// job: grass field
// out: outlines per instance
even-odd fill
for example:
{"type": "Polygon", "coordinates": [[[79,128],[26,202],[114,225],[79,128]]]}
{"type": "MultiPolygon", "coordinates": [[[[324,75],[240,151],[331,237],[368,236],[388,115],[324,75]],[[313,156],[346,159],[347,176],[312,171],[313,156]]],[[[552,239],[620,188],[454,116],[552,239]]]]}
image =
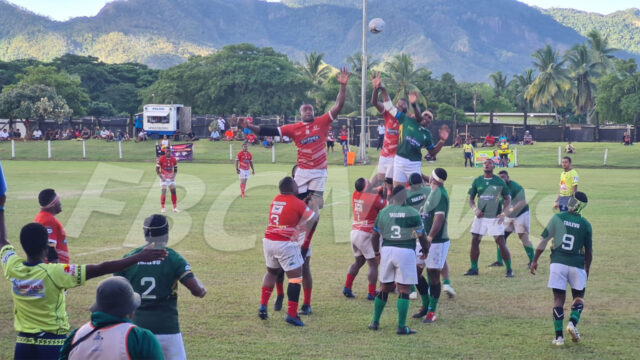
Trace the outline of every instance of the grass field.
{"type": "MultiPolygon", "coordinates": [[[[372,303],[365,300],[366,278],[362,272],[353,284],[357,299],[346,299],[340,294],[352,255],[348,242],[350,195],[354,179],[373,174],[374,166],[340,167],[341,153],[330,154],[329,187],[313,247],[312,271],[314,276],[313,315],[303,319],[308,326],[296,329],[283,322],[285,313],[270,312],[270,321],[259,321],[257,312],[264,261],[261,244],[269,204],[276,192],[277,180],[289,172],[295,156],[292,145],[278,145],[278,163],[270,164],[271,151],[253,148],[257,175],[249,180],[248,198],[239,198],[236,173],[228,160],[228,144],[212,144],[201,141],[196,146],[197,162],[181,164],[178,176],[180,214],[171,215],[171,245],[187,258],[209,292],[205,299],[192,298],[185,288],[179,290],[179,312],[189,359],[278,359],[441,358],[626,359],[637,358],[637,339],[640,334],[639,291],[637,282],[639,245],[634,235],[640,224],[640,208],[636,206],[638,198],[640,147],[623,147],[618,144],[579,144],[574,163],[580,174],[580,189],[588,194],[591,202],[584,212],[594,228],[594,259],[586,295],[585,309],[579,326],[583,339],[579,344],[568,343],[562,348],[553,347],[552,294],[546,287],[548,272],[548,251],[543,255],[538,276],[528,274],[525,253],[516,237],[509,238],[516,278],[504,279],[504,270],[486,267],[495,260],[495,244],[486,237],[481,245],[480,276],[469,279],[461,275],[468,269],[469,229],[472,217],[465,201],[467,187],[480,170],[460,168],[460,150],[444,149],[435,165],[447,168],[449,175],[447,186],[451,199],[449,226],[452,243],[449,256],[452,284],[459,295],[454,299],[441,299],[437,323],[428,325],[411,319],[407,323],[419,333],[409,338],[395,335],[396,320],[395,295],[391,295],[378,332],[366,330],[372,314],[372,303]],[[621,169],[602,169],[602,153],[608,145],[610,164],[621,169]]],[[[72,161],[36,161],[46,158],[46,144],[20,144],[19,160],[9,161],[9,144],[0,144],[0,156],[9,186],[6,209],[9,238],[17,246],[19,229],[37,213],[37,192],[46,187],[55,188],[62,197],[64,210],[59,217],[67,229],[72,262],[93,263],[121,256],[142,242],[141,219],[159,210],[157,178],[154,173],[153,151],[148,144],[124,144],[126,161],[120,162],[81,161],[71,150],[81,153],[78,143],[54,143],[54,159],[67,158],[72,161]]],[[[519,162],[528,166],[510,170],[511,177],[525,187],[532,214],[532,239],[535,245],[544,225],[549,217],[558,182],[557,143],[519,149],[519,162]]],[[[12,326],[12,303],[8,281],[1,281],[0,294],[0,359],[10,359],[15,336],[12,326]]],[[[68,291],[67,308],[73,328],[87,321],[99,279],[92,280],[84,287],[68,291]]],[[[87,146],[99,161],[117,160],[117,145],[91,141],[87,146]]],[[[412,301],[410,315],[420,304],[412,301]]],[[[425,173],[434,165],[425,164],[425,173]]]]}

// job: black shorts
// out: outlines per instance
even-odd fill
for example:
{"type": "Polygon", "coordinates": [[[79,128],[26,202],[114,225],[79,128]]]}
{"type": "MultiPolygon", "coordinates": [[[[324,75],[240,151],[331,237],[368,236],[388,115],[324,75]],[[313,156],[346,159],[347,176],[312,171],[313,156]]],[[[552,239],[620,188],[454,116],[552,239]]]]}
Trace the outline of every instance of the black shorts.
{"type": "Polygon", "coordinates": [[[334,141],[327,141],[327,147],[332,147],[333,149],[334,145],[334,141]]]}
{"type": "Polygon", "coordinates": [[[472,153],[464,153],[465,160],[466,159],[472,159],[472,153]]]}

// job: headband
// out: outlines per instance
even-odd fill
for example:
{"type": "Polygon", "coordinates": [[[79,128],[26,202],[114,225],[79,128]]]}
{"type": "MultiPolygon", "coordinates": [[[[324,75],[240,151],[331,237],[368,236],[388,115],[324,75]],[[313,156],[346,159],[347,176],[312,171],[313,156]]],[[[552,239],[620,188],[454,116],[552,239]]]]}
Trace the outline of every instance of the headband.
{"type": "Polygon", "coordinates": [[[41,206],[42,211],[43,210],[48,209],[56,205],[56,203],[58,203],[60,199],[58,195],[56,195],[56,196],[49,204],[45,206],[41,206]]]}
{"type": "Polygon", "coordinates": [[[431,174],[431,177],[435,179],[437,181],[441,183],[445,182],[443,181],[445,180],[443,180],[437,176],[436,171],[435,173],[435,169],[434,169],[431,174]]]}

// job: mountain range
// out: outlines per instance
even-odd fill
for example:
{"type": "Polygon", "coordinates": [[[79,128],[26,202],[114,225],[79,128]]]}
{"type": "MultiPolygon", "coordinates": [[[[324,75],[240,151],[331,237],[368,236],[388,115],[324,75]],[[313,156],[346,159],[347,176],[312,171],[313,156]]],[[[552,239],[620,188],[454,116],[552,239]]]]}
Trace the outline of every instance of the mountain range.
{"type": "MultiPolygon", "coordinates": [[[[246,42],[262,47],[272,47],[299,62],[311,51],[324,53],[326,62],[335,66],[343,65],[346,58],[361,50],[362,13],[360,0],[285,0],[281,3],[270,3],[258,0],[122,0],[109,3],[94,17],[81,17],[62,22],[54,21],[0,0],[0,61],[27,58],[49,60],[66,53],[96,56],[105,62],[140,62],[156,68],[165,68],[185,61],[189,56],[210,54],[225,45],[246,42]]],[[[381,17],[387,22],[384,32],[376,35],[368,34],[367,53],[382,61],[399,52],[411,53],[417,66],[425,66],[438,75],[448,71],[462,81],[487,81],[490,73],[499,70],[508,75],[519,73],[531,65],[531,53],[547,43],[563,51],[586,39],[579,32],[571,28],[573,22],[559,23],[557,15],[513,0],[369,0],[367,4],[368,18],[381,17]]],[[[629,46],[612,45],[632,52],[638,45],[637,41],[629,46]]],[[[628,52],[618,56],[629,57],[628,52]]]]}

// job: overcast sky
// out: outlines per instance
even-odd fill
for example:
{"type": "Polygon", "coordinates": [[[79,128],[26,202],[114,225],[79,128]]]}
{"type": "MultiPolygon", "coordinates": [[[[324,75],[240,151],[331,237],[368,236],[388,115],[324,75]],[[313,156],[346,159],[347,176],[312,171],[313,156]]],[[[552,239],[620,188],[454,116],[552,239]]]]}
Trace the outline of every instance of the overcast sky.
{"type": "MultiPolygon", "coordinates": [[[[13,3],[39,14],[51,17],[56,20],[66,20],[72,17],[85,16],[95,16],[106,3],[114,1],[125,1],[123,0],[7,0],[8,2],[13,3]]],[[[573,8],[581,10],[601,13],[606,14],[619,10],[635,7],[640,7],[640,0],[518,0],[525,3],[545,8],[552,7],[556,7],[573,8]]],[[[278,0],[266,0],[269,1],[280,1],[278,0]]]]}

